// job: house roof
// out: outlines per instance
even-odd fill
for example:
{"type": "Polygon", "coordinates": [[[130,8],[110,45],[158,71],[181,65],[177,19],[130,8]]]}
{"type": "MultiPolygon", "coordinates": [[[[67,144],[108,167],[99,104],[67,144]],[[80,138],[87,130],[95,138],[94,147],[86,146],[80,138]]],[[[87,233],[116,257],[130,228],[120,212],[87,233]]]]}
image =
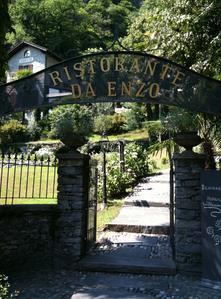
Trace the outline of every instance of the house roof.
{"type": "Polygon", "coordinates": [[[22,42],[17,45],[8,52],[8,57],[10,58],[14,55],[20,50],[25,47],[29,46],[37,49],[51,56],[59,61],[60,61],[63,59],[56,54],[44,47],[31,42],[22,41],[22,42]]]}

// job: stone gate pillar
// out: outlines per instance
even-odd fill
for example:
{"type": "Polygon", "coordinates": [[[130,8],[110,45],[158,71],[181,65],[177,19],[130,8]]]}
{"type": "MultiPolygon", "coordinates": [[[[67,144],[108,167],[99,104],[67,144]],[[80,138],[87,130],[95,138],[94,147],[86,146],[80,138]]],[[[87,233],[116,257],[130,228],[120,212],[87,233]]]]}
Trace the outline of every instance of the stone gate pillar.
{"type": "Polygon", "coordinates": [[[175,257],[177,269],[180,272],[186,273],[184,272],[201,273],[201,203],[200,188],[201,190],[200,181],[200,173],[204,166],[205,159],[204,155],[197,154],[191,151],[185,151],[182,153],[178,153],[174,155],[175,171],[175,257]]]}
{"type": "Polygon", "coordinates": [[[57,236],[56,255],[59,261],[64,262],[68,265],[72,262],[78,261],[84,253],[85,246],[86,226],[86,214],[88,197],[89,179],[89,156],[80,153],[76,151],[68,151],[70,152],[57,154],[58,160],[58,203],[59,217],[57,223],[57,236]]]}

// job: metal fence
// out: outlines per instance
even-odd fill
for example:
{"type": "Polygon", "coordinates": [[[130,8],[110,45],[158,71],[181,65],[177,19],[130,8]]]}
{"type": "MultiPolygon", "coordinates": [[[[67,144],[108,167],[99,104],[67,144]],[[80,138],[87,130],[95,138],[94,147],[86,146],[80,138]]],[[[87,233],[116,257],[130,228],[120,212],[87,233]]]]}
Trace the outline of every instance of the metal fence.
{"type": "Polygon", "coordinates": [[[35,155],[13,154],[7,153],[9,154],[0,154],[0,204],[12,204],[35,203],[34,201],[40,199],[57,199],[57,159],[49,156],[45,157],[39,157],[35,155]]]}

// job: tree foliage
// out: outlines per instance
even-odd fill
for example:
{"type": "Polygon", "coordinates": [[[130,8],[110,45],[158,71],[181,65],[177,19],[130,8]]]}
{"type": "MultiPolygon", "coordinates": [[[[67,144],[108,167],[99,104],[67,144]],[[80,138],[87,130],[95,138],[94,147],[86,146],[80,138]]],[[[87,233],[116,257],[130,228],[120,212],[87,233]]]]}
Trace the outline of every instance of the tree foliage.
{"type": "Polygon", "coordinates": [[[113,4],[111,0],[103,0],[99,1],[91,0],[87,5],[81,0],[18,0],[10,6],[10,13],[15,24],[16,35],[9,36],[9,41],[12,43],[18,42],[25,39],[47,47],[58,54],[63,57],[74,56],[89,48],[104,48],[108,46],[113,39],[114,28],[116,24],[119,24],[119,32],[120,36],[125,36],[129,20],[128,16],[136,7],[128,0],[122,0],[119,5],[113,4]]]}
{"type": "Polygon", "coordinates": [[[124,114],[125,120],[124,129],[127,131],[138,129],[142,127],[142,122],[144,122],[147,118],[146,112],[145,109],[145,105],[141,105],[140,103],[129,103],[126,105],[128,109],[124,114]]]}
{"type": "Polygon", "coordinates": [[[221,0],[144,0],[140,8],[141,1],[120,0],[117,5],[111,0],[89,1],[75,0],[18,0],[10,5],[10,13],[15,25],[16,35],[10,35],[9,42],[14,43],[23,40],[29,40],[45,46],[63,57],[73,56],[81,53],[89,48],[107,48],[112,44],[114,31],[118,29],[119,37],[124,38],[123,42],[125,46],[137,50],[150,51],[157,55],[166,57],[187,67],[192,68],[205,74],[219,78],[221,71],[221,0]]]}
{"type": "Polygon", "coordinates": [[[59,137],[60,139],[61,135],[64,135],[69,134],[70,138],[74,134],[78,134],[83,136],[87,136],[91,133],[92,125],[91,110],[86,106],[76,105],[68,106],[70,105],[65,105],[56,108],[51,112],[49,116],[51,128],[51,136],[58,138],[59,137]]]}
{"type": "Polygon", "coordinates": [[[4,78],[6,69],[7,69],[7,52],[5,44],[6,42],[6,35],[7,33],[12,31],[11,22],[10,17],[8,11],[8,0],[0,1],[0,81],[4,78]]]}
{"type": "Polygon", "coordinates": [[[28,69],[20,69],[22,70],[18,70],[13,78],[13,80],[17,80],[31,75],[32,73],[32,71],[28,69]]]}
{"type": "Polygon", "coordinates": [[[1,126],[0,127],[0,140],[2,144],[7,144],[17,142],[27,141],[29,139],[29,135],[28,130],[26,126],[22,124],[18,121],[14,119],[11,120],[1,126]]]}
{"type": "Polygon", "coordinates": [[[132,18],[130,28],[127,36],[124,41],[125,45],[143,51],[150,51],[157,55],[166,57],[187,67],[211,76],[218,76],[221,72],[221,2],[218,0],[173,0],[166,1],[160,0],[155,1],[151,0],[146,0],[136,16],[132,18]]]}

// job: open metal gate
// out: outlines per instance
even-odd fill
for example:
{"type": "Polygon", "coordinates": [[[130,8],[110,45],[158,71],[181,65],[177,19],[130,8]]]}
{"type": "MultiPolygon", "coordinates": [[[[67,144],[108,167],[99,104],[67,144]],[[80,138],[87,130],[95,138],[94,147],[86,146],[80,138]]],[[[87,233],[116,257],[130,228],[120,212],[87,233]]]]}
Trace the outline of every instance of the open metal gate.
{"type": "Polygon", "coordinates": [[[175,258],[175,229],[174,220],[175,222],[174,215],[175,204],[174,201],[174,167],[173,160],[174,159],[170,158],[170,202],[169,206],[170,210],[170,241],[172,252],[172,256],[174,260],[175,258]]]}
{"type": "Polygon", "coordinates": [[[97,182],[98,176],[97,167],[97,163],[95,160],[91,160],[90,163],[90,167],[89,188],[88,194],[87,213],[87,221],[86,242],[86,252],[93,246],[96,240],[96,232],[97,212],[97,182]]]}

